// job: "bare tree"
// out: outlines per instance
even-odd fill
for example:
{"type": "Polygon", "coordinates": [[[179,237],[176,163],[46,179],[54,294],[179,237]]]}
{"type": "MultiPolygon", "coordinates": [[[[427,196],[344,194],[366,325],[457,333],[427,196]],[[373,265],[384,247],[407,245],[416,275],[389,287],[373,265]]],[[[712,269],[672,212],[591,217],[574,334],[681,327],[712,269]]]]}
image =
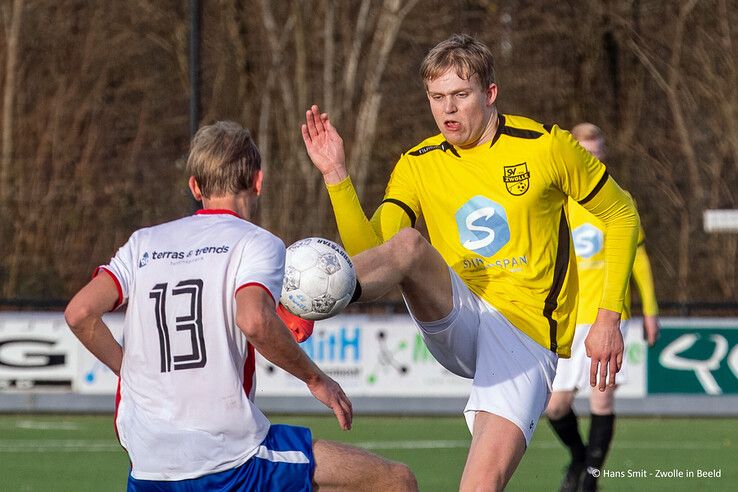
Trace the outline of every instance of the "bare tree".
{"type": "MultiPolygon", "coordinates": [[[[335,225],[321,178],[308,161],[298,130],[307,108],[313,101],[329,112],[347,143],[347,164],[369,214],[381,198],[390,170],[400,153],[436,131],[416,69],[428,48],[457,31],[479,36],[498,53],[499,109],[567,127],[586,118],[604,127],[612,150],[607,165],[637,199],[655,266],[658,296],[683,302],[703,299],[736,299],[738,237],[705,235],[700,228],[703,208],[734,208],[738,199],[738,58],[735,48],[738,12],[728,0],[643,2],[598,0],[593,2],[448,0],[220,0],[203,5],[203,122],[233,118],[252,128],[263,157],[267,180],[259,221],[288,242],[307,235],[336,236],[335,225]]],[[[188,213],[190,204],[181,170],[189,137],[188,112],[187,5],[179,0],[136,0],[107,3],[72,0],[32,3],[25,0],[7,0],[1,5],[0,66],[4,67],[0,149],[0,278],[3,295],[62,297],[76,289],[94,265],[107,259],[135,228],[188,213]]]]}
{"type": "Polygon", "coordinates": [[[730,25],[731,14],[725,1],[712,2],[714,8],[696,9],[698,2],[693,0],[679,5],[676,16],[668,20],[664,30],[650,33],[650,39],[636,35],[632,36],[628,45],[659,88],[663,91],[680,152],[671,158],[670,168],[672,177],[681,177],[680,167],[686,167],[686,184],[679,187],[683,198],[680,202],[681,212],[679,223],[677,272],[678,285],[676,296],[679,301],[686,302],[693,297],[691,291],[702,291],[703,279],[696,261],[694,251],[703,250],[713,259],[707,267],[726,298],[734,298],[737,290],[735,267],[725,268],[725,264],[734,265],[736,256],[736,238],[724,239],[711,236],[700,244],[694,240],[703,235],[701,228],[702,211],[706,208],[735,207],[735,194],[726,184],[731,177],[725,175],[725,163],[737,162],[736,143],[738,106],[735,92],[737,56],[732,47],[733,40],[730,25]]]}
{"type": "Polygon", "coordinates": [[[10,195],[11,183],[12,162],[14,151],[13,143],[15,106],[15,100],[17,81],[19,43],[24,4],[24,0],[14,0],[9,13],[6,7],[3,11],[3,18],[7,20],[6,35],[5,75],[2,116],[2,149],[0,159],[0,200],[6,201],[10,195]]]}

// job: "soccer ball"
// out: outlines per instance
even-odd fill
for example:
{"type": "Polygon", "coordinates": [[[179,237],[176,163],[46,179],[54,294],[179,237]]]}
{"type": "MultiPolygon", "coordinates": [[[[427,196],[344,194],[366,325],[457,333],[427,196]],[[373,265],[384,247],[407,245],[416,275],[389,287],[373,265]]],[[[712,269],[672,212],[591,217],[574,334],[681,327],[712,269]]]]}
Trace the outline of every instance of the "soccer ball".
{"type": "Polygon", "coordinates": [[[293,314],[304,319],[313,320],[322,320],[336,315],[348,305],[354,292],[356,281],[354,267],[348,255],[338,244],[322,238],[312,237],[300,240],[288,247],[286,251],[285,273],[280,302],[293,314]]]}

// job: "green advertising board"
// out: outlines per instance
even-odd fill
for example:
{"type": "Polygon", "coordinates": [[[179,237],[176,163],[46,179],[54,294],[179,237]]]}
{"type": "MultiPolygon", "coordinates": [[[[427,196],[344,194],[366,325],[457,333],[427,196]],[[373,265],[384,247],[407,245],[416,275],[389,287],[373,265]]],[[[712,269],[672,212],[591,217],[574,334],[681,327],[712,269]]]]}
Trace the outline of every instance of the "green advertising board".
{"type": "Polygon", "coordinates": [[[648,349],[647,366],[647,382],[648,394],[698,394],[709,395],[738,394],[738,323],[733,324],[721,322],[715,322],[712,327],[708,324],[695,326],[683,325],[662,326],[660,337],[654,347],[648,349]]]}

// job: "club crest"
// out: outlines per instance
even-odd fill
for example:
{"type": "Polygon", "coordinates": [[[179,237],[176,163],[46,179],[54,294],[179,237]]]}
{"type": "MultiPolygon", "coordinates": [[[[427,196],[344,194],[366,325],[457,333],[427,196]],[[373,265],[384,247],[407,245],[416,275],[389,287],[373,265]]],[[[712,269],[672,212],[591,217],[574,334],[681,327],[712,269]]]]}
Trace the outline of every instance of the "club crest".
{"type": "Polygon", "coordinates": [[[515,196],[523,195],[529,188],[529,183],[530,173],[527,167],[527,163],[522,163],[510,166],[504,166],[504,171],[503,180],[509,193],[515,196]]]}

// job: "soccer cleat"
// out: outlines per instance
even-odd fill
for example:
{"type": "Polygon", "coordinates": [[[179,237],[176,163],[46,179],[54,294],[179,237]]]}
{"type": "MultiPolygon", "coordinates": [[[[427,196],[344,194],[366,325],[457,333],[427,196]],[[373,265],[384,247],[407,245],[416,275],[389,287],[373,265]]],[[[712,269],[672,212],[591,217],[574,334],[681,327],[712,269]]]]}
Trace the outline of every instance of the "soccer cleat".
{"type": "Polygon", "coordinates": [[[583,477],[580,492],[595,492],[598,490],[597,483],[598,478],[600,475],[600,470],[596,468],[591,467],[587,467],[586,472],[583,477]]]}
{"type": "Polygon", "coordinates": [[[585,462],[571,462],[566,471],[566,473],[561,483],[559,491],[562,492],[577,492],[580,488],[580,484],[586,470],[585,462]]]}
{"type": "Polygon", "coordinates": [[[306,320],[295,315],[290,312],[279,302],[277,309],[277,314],[290,331],[294,339],[299,343],[307,340],[312,335],[314,326],[314,321],[306,320]]]}

